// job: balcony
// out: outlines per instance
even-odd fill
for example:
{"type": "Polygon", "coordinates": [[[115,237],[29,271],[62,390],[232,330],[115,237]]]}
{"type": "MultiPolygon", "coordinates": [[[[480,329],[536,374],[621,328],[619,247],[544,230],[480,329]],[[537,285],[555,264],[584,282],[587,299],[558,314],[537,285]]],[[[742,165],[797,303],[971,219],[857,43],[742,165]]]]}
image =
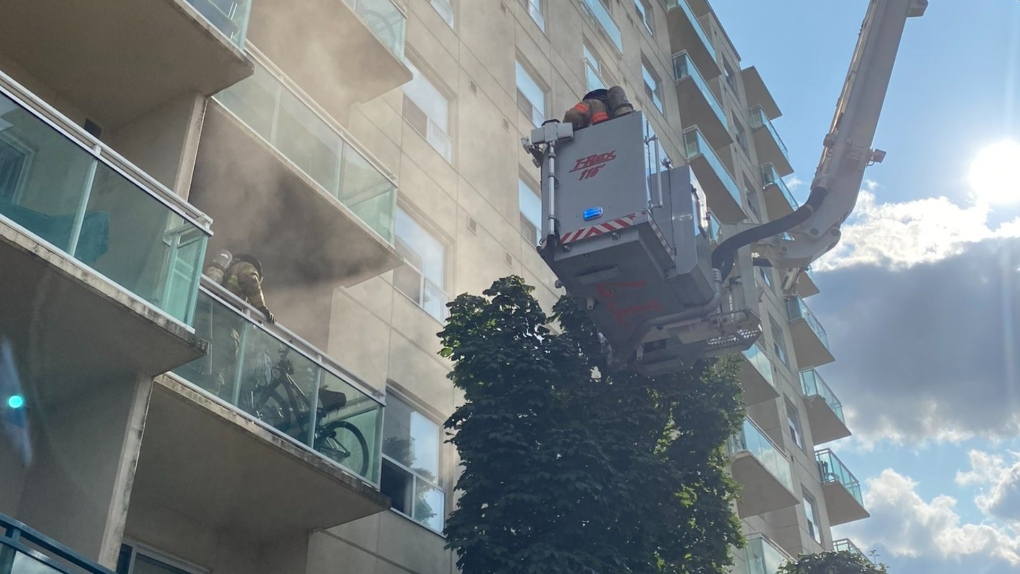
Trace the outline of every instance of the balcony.
{"type": "Polygon", "coordinates": [[[850,436],[851,433],[846,425],[841,404],[836,396],[814,369],[809,369],[800,372],[801,387],[807,408],[808,418],[815,444],[821,444],[850,436]]]}
{"type": "Polygon", "coordinates": [[[744,358],[740,379],[743,390],[743,403],[748,406],[757,404],[777,398],[779,394],[775,387],[773,368],[771,361],[759,344],[756,343],[742,353],[744,358]]]}
{"type": "Polygon", "coordinates": [[[310,97],[323,106],[328,114],[342,122],[346,121],[351,105],[373,99],[410,81],[413,75],[403,61],[407,18],[404,10],[391,0],[308,0],[296,2],[255,0],[253,4],[249,36],[252,43],[299,85],[310,97]]]}
{"type": "Polygon", "coordinates": [[[817,319],[800,297],[794,296],[786,299],[786,306],[797,363],[802,369],[819,366],[833,362],[834,358],[830,351],[826,332],[817,319]]]}
{"type": "Polygon", "coordinates": [[[781,566],[785,563],[792,560],[791,556],[766,536],[762,534],[756,534],[747,538],[746,555],[748,574],[776,574],[781,566]]]}
{"type": "Polygon", "coordinates": [[[799,502],[793,492],[793,487],[790,463],[785,454],[770,438],[749,419],[745,418],[742,430],[728,440],[733,479],[741,486],[737,505],[739,518],[743,518],[794,506],[799,502]]]}
{"type": "Polygon", "coordinates": [[[773,164],[780,177],[791,175],[794,171],[789,159],[787,148],[761,106],[755,106],[750,111],[750,126],[752,130],[752,134],[759,161],[764,164],[769,163],[773,164]]]}
{"type": "Polygon", "coordinates": [[[397,191],[395,180],[345,130],[299,96],[283,79],[258,62],[254,76],[216,95],[207,112],[192,185],[191,200],[217,220],[216,234],[210,248],[257,254],[267,271],[267,281],[273,289],[294,288],[310,285],[352,285],[397,267],[402,261],[392,245],[397,191]]]}
{"type": "Polygon", "coordinates": [[[726,116],[718,100],[686,51],[673,55],[673,67],[679,104],[684,124],[696,125],[714,149],[724,148],[734,142],[729,132],[726,116]]]}
{"type": "Polygon", "coordinates": [[[670,46],[673,52],[687,51],[697,67],[704,75],[705,79],[711,80],[719,76],[722,71],[718,63],[714,46],[698,18],[686,0],[667,0],[667,19],[670,38],[670,46]]]}
{"type": "Polygon", "coordinates": [[[742,70],[741,71],[747,102],[753,107],[761,107],[766,117],[770,120],[774,120],[782,116],[782,113],[766,85],[755,67],[751,66],[742,70]]]}
{"type": "Polygon", "coordinates": [[[841,539],[833,541],[833,552],[846,552],[856,556],[862,557],[870,562],[874,563],[873,559],[869,557],[849,539],[841,539]]]}
{"type": "Polygon", "coordinates": [[[10,79],[0,73],[0,268],[9,280],[0,282],[0,331],[11,343],[20,361],[32,360],[29,374],[35,399],[44,404],[65,400],[125,374],[151,377],[204,355],[204,345],[195,339],[190,328],[209,229],[208,218],[10,79]]]}
{"type": "Polygon", "coordinates": [[[769,163],[760,166],[764,185],[763,192],[769,220],[776,220],[789,214],[798,208],[799,204],[773,164],[769,163]]]}
{"type": "Polygon", "coordinates": [[[51,538],[10,517],[0,514],[0,572],[7,574],[61,574],[69,572],[85,574],[114,574],[113,572],[87,559],[51,538]]]}
{"type": "Polygon", "coordinates": [[[618,54],[622,55],[623,52],[621,31],[605,5],[599,0],[581,0],[581,4],[584,11],[589,17],[594,25],[612,45],[618,54]]]}
{"type": "Polygon", "coordinates": [[[366,390],[355,377],[322,353],[279,325],[262,325],[259,313],[207,280],[199,293],[195,331],[210,342],[210,355],[176,369],[171,377],[162,377],[153,389],[132,496],[129,526],[169,510],[215,529],[263,541],[346,523],[387,509],[390,501],[378,492],[380,466],[382,410],[381,393],[366,390]]]}
{"type": "Polygon", "coordinates": [[[815,453],[823,488],[823,492],[830,522],[834,526],[870,517],[865,507],[859,481],[853,475],[831,450],[823,449],[815,453]]]}
{"type": "Polygon", "coordinates": [[[707,200],[709,209],[724,223],[735,223],[743,220],[747,217],[742,208],[740,191],[732,177],[703,137],[696,126],[685,131],[683,135],[686,155],[693,172],[692,184],[701,189],[707,200]]]}
{"type": "Polygon", "coordinates": [[[29,78],[18,79],[32,86],[38,82],[106,129],[113,130],[184,94],[195,91],[209,96],[251,74],[251,64],[242,51],[249,0],[92,0],[85,2],[70,2],[58,0],[39,0],[5,3],[0,24],[0,52],[11,59],[29,78]]]}
{"type": "Polygon", "coordinates": [[[802,298],[811,297],[809,296],[817,295],[820,291],[818,287],[812,270],[810,268],[802,270],[803,271],[798,279],[797,288],[797,294],[802,298]]]}

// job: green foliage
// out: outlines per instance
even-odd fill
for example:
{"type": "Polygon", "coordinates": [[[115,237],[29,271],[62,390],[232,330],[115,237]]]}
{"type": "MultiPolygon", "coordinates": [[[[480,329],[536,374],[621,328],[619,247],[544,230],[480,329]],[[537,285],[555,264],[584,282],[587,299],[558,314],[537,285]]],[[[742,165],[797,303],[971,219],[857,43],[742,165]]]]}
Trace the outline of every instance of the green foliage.
{"type": "Polygon", "coordinates": [[[563,334],[551,334],[547,317],[519,276],[498,279],[482,296],[463,294],[450,304],[451,315],[441,335],[442,355],[454,361],[450,378],[465,394],[465,403],[444,423],[460,453],[463,473],[457,484],[459,504],[446,523],[447,546],[456,549],[460,569],[466,574],[648,574],[722,573],[730,563],[729,546],[743,544],[738,521],[729,508],[736,489],[726,471],[725,441],[741,426],[743,414],[738,377],[739,363],[734,360],[702,362],[690,370],[648,379],[630,370],[608,373],[593,324],[571,298],[562,298],[553,309],[563,334]]]}
{"type": "Polygon", "coordinates": [[[882,564],[874,564],[862,555],[844,551],[801,555],[796,562],[789,562],[780,567],[777,574],[887,574],[886,566],[882,564]]]}

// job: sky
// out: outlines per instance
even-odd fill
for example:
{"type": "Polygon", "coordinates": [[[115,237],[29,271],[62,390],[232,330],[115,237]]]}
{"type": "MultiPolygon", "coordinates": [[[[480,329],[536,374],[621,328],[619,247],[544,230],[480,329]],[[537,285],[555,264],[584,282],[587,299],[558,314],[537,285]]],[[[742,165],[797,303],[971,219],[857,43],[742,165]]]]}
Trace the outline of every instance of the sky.
{"type": "MultiPolygon", "coordinates": [[[[1020,142],[1020,0],[932,0],[924,17],[908,20],[874,146],[889,152],[885,162],[869,168],[856,211],[844,225],[841,245],[816,262],[816,281],[822,293],[806,300],[827,331],[836,362],[818,369],[842,402],[854,436],[828,444],[861,481],[871,518],[834,528],[834,538],[851,537],[861,548],[874,549],[893,574],[1002,574],[1020,571],[1020,184],[997,189],[1016,202],[992,204],[970,184],[971,167],[981,150],[1004,139],[1020,142]]],[[[773,122],[787,145],[797,174],[787,179],[800,202],[805,199],[868,2],[864,0],[713,0],[712,5],[742,58],[741,67],[756,66],[785,115],[773,122]]],[[[1001,169],[1020,169],[1020,158],[1001,169]]]]}

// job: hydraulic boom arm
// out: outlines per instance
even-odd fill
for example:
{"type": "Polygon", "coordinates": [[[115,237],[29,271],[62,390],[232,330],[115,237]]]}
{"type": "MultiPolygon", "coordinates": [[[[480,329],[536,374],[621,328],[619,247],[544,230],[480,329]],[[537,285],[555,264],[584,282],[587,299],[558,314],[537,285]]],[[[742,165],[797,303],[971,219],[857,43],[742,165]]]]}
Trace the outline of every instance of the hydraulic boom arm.
{"type": "Polygon", "coordinates": [[[923,16],[928,0],[871,0],[836,108],[830,129],[823,142],[824,149],[811,186],[810,196],[806,203],[789,216],[739,232],[721,244],[713,255],[713,264],[726,276],[732,267],[736,250],[744,245],[758,244],[755,249],[776,268],[794,270],[805,268],[838,244],[841,234],[840,227],[855,207],[866,167],[883,160],[886,152],[871,148],[907,18],[923,16]]]}

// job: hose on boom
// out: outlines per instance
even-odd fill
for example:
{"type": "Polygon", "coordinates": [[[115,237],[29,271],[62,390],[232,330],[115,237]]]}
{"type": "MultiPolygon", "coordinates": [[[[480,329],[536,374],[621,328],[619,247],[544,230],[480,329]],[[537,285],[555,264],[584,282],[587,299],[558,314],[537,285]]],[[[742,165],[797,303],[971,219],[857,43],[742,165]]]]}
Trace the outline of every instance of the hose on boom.
{"type": "Polygon", "coordinates": [[[723,281],[727,278],[733,267],[737,251],[743,247],[770,237],[781,234],[805,222],[821,205],[824,199],[828,194],[828,190],[821,187],[813,188],[807,201],[792,213],[778,219],[738,233],[724,240],[712,253],[712,268],[720,270],[723,281]]]}

